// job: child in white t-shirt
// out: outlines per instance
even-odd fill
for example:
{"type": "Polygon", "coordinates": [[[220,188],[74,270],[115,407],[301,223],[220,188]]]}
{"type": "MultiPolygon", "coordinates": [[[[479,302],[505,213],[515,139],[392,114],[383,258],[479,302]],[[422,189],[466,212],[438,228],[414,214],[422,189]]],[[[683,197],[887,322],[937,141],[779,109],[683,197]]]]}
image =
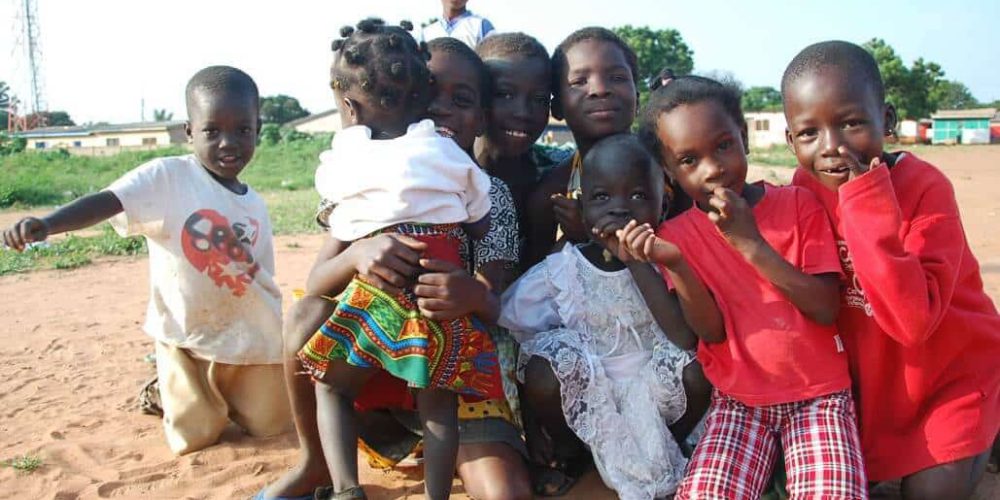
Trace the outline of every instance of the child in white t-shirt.
{"type": "Polygon", "coordinates": [[[265,202],[237,177],[252,158],[259,129],[258,89],[249,75],[232,67],[212,66],[197,72],[187,84],[186,97],[189,119],[185,129],[195,154],[155,159],[127,173],[103,191],[82,197],[43,218],[27,217],[2,233],[6,245],[16,250],[54,234],[85,228],[108,219],[121,236],[142,234],[148,240],[151,294],[144,330],[154,338],[165,431],[170,448],[179,455],[213,445],[231,420],[256,437],[274,435],[289,429],[291,424],[281,365],[281,296],[273,278],[274,262],[271,226],[265,202]]]}

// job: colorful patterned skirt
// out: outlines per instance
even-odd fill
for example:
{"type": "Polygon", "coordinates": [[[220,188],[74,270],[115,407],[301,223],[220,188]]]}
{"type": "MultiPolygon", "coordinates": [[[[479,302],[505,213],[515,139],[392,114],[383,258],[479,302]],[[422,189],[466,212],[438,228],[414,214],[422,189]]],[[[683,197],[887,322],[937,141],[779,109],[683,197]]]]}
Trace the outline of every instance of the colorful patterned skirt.
{"type": "MultiPolygon", "coordinates": [[[[333,314],[299,352],[299,358],[307,370],[317,379],[323,378],[333,360],[342,360],[354,366],[382,369],[412,388],[444,388],[473,399],[502,399],[504,395],[496,349],[484,325],[472,315],[448,321],[432,321],[420,314],[411,287],[396,295],[387,294],[359,277],[355,277],[345,290],[333,314]]],[[[461,262],[458,251],[461,235],[457,225],[426,225],[403,224],[387,229],[428,243],[427,257],[461,262]]]]}

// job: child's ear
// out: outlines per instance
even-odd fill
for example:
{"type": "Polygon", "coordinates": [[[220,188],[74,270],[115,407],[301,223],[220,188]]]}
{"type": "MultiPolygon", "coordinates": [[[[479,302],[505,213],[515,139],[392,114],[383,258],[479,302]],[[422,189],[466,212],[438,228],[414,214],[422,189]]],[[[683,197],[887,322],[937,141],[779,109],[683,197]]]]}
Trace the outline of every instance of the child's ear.
{"type": "Polygon", "coordinates": [[[343,111],[350,125],[358,125],[361,121],[360,111],[361,112],[360,105],[353,98],[345,97],[340,101],[343,105],[343,111]]]}
{"type": "Polygon", "coordinates": [[[891,135],[896,129],[898,118],[897,112],[892,104],[888,103],[885,103],[884,108],[885,108],[884,115],[885,135],[891,135]]]}
{"type": "Polygon", "coordinates": [[[185,121],[184,129],[188,142],[192,142],[193,140],[193,132],[192,130],[190,121],[185,121]]]}

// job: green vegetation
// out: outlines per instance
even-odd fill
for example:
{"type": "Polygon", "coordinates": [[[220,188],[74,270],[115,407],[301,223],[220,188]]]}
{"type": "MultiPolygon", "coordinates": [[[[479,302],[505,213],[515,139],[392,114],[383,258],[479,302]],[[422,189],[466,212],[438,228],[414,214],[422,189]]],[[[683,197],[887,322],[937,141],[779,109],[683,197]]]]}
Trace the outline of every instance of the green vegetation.
{"type": "MultiPolygon", "coordinates": [[[[58,205],[103,188],[131,169],[154,158],[188,153],[183,147],[172,147],[153,151],[127,152],[107,157],[71,156],[63,150],[42,153],[28,152],[0,157],[0,208],[18,208],[45,207],[39,212],[46,212],[58,205]]],[[[275,142],[259,146],[254,159],[241,177],[264,197],[267,202],[275,234],[296,234],[320,231],[313,218],[319,198],[313,189],[313,177],[319,153],[329,146],[330,136],[307,136],[282,130],[275,142]]],[[[70,236],[37,246],[23,253],[0,250],[0,275],[29,271],[35,269],[70,269],[86,265],[101,256],[137,255],[147,252],[143,238],[121,238],[106,224],[102,224],[100,236],[70,236]]]]}
{"type": "Polygon", "coordinates": [[[0,275],[29,271],[33,269],[72,269],[91,263],[93,259],[103,256],[128,256],[146,253],[145,239],[138,237],[121,238],[115,233],[109,223],[101,224],[101,234],[96,236],[79,236],[72,234],[64,238],[53,240],[44,244],[34,246],[22,253],[10,251],[0,251],[0,275]]]}
{"type": "MultiPolygon", "coordinates": [[[[102,189],[126,172],[145,162],[158,157],[185,154],[187,150],[179,146],[150,151],[124,152],[113,156],[103,157],[71,156],[66,151],[30,152],[0,157],[0,208],[63,204],[81,196],[102,189]]],[[[314,172],[319,153],[329,146],[330,135],[316,137],[285,133],[276,144],[262,144],[257,150],[254,159],[241,178],[260,192],[279,190],[312,189],[314,172]]]]}
{"type": "Polygon", "coordinates": [[[40,467],[44,463],[40,457],[33,455],[21,455],[0,463],[3,466],[12,468],[20,472],[27,473],[31,473],[40,467]]]}
{"type": "Polygon", "coordinates": [[[793,168],[797,166],[797,160],[789,147],[785,145],[777,145],[767,148],[752,148],[748,157],[748,162],[751,164],[771,166],[780,166],[793,168]]]}

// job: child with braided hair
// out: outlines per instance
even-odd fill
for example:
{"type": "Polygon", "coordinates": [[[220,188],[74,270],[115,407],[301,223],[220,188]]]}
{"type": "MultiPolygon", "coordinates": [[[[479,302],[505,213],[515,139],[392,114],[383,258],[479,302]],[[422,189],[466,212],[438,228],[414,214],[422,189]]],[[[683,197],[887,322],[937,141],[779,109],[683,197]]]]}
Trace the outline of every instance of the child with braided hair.
{"type": "MultiPolygon", "coordinates": [[[[413,250],[413,261],[405,263],[413,279],[431,258],[460,264],[459,248],[466,232],[478,240],[489,227],[489,178],[451,138],[456,132],[419,119],[426,114],[431,80],[426,64],[427,54],[407,32],[412,26],[396,27],[377,19],[366,19],[353,28],[345,27],[333,47],[336,54],[331,73],[332,85],[345,127],[333,140],[330,149],[322,154],[316,176],[317,191],[334,205],[328,219],[333,243],[328,255],[336,256],[353,241],[375,234],[390,234],[413,250]]],[[[332,258],[314,267],[307,284],[307,295],[330,296],[343,292],[332,315],[301,350],[298,357],[316,381],[317,417],[321,443],[333,483],[333,498],[365,498],[358,482],[356,451],[358,433],[354,403],[372,376],[381,371],[416,391],[416,403],[424,433],[426,495],[433,499],[449,497],[457,450],[457,393],[468,399],[492,399],[504,397],[494,345],[480,320],[470,315],[449,321],[435,321],[422,315],[414,291],[414,279],[407,283],[376,283],[377,270],[357,277],[354,269],[332,258]]]]}

